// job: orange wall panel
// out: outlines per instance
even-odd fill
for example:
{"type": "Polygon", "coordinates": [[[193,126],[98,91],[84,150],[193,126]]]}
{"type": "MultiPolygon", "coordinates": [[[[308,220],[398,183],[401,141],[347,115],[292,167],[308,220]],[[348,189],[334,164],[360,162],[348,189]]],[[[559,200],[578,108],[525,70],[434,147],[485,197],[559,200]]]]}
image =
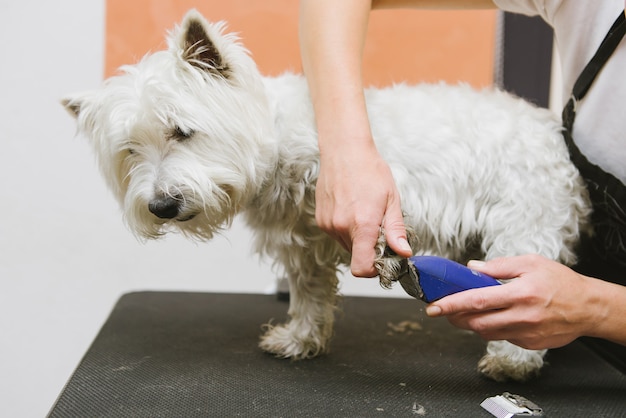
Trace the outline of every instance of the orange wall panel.
{"type": "MultiPolygon", "coordinates": [[[[403,81],[412,83],[424,81],[433,82],[441,80],[452,82],[465,81],[476,86],[490,85],[493,81],[493,71],[496,17],[496,11],[449,11],[385,10],[372,12],[364,58],[364,75],[366,83],[381,86],[403,81]]],[[[166,48],[164,36],[182,17],[189,8],[196,8],[210,21],[227,20],[229,30],[238,32],[244,44],[251,52],[262,72],[269,75],[276,75],[286,70],[301,72],[297,27],[298,0],[205,0],[201,1],[183,0],[107,0],[106,17],[105,76],[111,76],[120,65],[135,62],[148,52],[166,48]]]]}

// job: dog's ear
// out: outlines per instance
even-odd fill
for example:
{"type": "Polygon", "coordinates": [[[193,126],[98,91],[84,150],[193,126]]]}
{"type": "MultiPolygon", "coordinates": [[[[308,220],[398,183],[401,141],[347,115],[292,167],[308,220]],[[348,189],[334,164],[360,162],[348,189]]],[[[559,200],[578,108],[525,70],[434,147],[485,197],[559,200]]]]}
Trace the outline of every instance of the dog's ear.
{"type": "Polygon", "coordinates": [[[186,15],[182,23],[176,42],[179,49],[182,53],[182,58],[193,66],[228,79],[230,70],[218,48],[210,35],[219,36],[219,29],[214,28],[195,10],[190,10],[186,15]]]}
{"type": "Polygon", "coordinates": [[[94,90],[88,90],[90,91],[85,91],[68,95],[61,99],[60,101],[62,105],[73,117],[78,118],[80,115],[93,108],[93,104],[98,91],[94,90]]]}
{"type": "Polygon", "coordinates": [[[82,104],[82,100],[77,96],[73,97],[67,97],[61,99],[61,103],[64,107],[73,117],[78,118],[80,113],[82,104]]]}

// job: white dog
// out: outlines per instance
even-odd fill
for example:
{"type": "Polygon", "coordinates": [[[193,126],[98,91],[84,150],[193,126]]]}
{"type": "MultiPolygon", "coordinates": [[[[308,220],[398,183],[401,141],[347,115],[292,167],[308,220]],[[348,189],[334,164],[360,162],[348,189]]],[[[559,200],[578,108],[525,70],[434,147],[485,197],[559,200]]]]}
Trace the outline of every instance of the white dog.
{"type": "MultiPolygon", "coordinates": [[[[236,214],[242,213],[256,234],[256,249],[283,266],[290,281],[290,322],[269,327],[260,344],[261,348],[278,356],[296,359],[308,358],[327,351],[331,335],[336,301],[338,265],[349,263],[350,255],[318,228],[314,216],[314,190],[320,165],[313,112],[303,76],[287,74],[274,78],[262,77],[250,56],[234,35],[223,33],[224,23],[211,24],[192,10],[169,36],[169,49],[151,54],[133,66],[123,66],[121,75],[110,78],[101,89],[67,97],[62,102],[77,119],[79,130],[90,138],[106,181],[121,204],[126,222],[137,236],[155,239],[173,230],[203,241],[229,225],[236,214]]],[[[550,113],[497,90],[475,91],[468,87],[439,85],[399,86],[366,92],[373,133],[378,147],[391,168],[401,195],[406,224],[416,233],[412,248],[418,253],[435,254],[465,262],[470,256],[493,257],[537,253],[571,265],[575,260],[573,249],[582,230],[586,228],[589,211],[585,187],[570,160],[560,132],[560,123],[550,113]]],[[[543,351],[528,351],[504,342],[491,342],[478,368],[492,379],[525,379],[536,373],[543,364],[543,351]]]]}

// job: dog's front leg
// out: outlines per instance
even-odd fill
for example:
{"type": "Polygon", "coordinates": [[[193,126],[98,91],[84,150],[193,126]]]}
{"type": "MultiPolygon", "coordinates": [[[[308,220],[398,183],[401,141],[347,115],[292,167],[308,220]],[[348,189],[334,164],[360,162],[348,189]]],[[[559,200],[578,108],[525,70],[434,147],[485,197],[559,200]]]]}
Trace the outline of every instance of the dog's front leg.
{"type": "Polygon", "coordinates": [[[291,268],[287,267],[290,289],[290,304],[289,311],[290,319],[287,323],[278,325],[266,324],[267,329],[260,342],[260,346],[263,350],[274,354],[279,357],[297,360],[314,357],[327,351],[332,333],[338,280],[335,266],[324,266],[316,265],[313,259],[308,257],[294,261],[293,254],[290,260],[291,268]]]}

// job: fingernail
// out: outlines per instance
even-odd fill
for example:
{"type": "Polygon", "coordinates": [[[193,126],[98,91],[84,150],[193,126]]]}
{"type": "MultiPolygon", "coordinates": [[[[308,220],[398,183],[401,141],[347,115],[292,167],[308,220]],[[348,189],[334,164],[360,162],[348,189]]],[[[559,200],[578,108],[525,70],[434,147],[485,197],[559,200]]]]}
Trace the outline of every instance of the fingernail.
{"type": "Polygon", "coordinates": [[[403,251],[411,252],[412,250],[407,240],[403,238],[401,238],[398,243],[400,247],[403,251]]]}
{"type": "Polygon", "coordinates": [[[484,261],[478,260],[470,260],[467,264],[468,267],[473,268],[478,268],[484,266],[486,263],[484,261]]]}
{"type": "Polygon", "coordinates": [[[436,317],[441,315],[442,314],[442,310],[439,306],[433,305],[432,306],[428,306],[426,309],[426,314],[430,317],[436,317]]]}

